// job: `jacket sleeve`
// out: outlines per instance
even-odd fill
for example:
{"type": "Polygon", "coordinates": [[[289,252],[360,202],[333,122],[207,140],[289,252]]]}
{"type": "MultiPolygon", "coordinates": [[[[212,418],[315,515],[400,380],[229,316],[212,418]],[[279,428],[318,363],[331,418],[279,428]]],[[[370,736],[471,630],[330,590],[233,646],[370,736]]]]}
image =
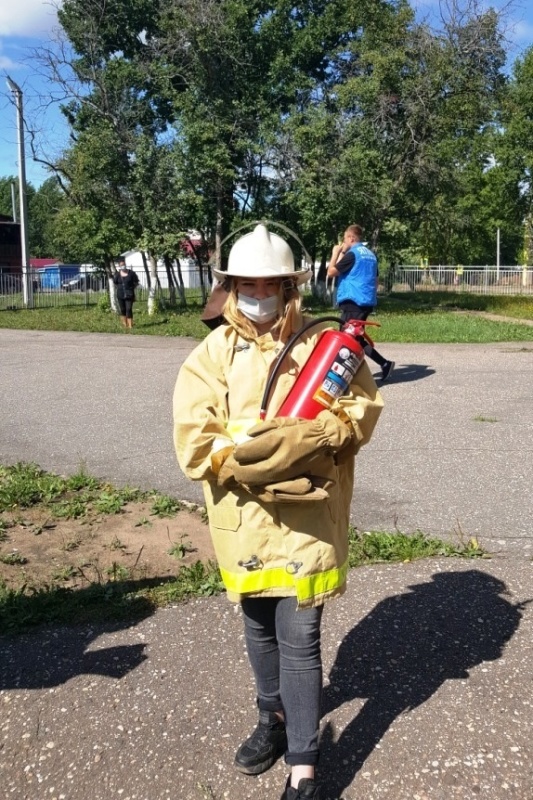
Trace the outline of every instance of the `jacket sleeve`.
{"type": "Polygon", "coordinates": [[[352,426],[354,437],[354,447],[352,451],[356,452],[369,441],[378,420],[384,404],[383,400],[367,364],[364,360],[355,376],[347,394],[343,396],[336,402],[331,410],[347,424],[352,426]]]}
{"type": "Polygon", "coordinates": [[[180,369],[176,383],[173,397],[174,435],[174,444],[178,462],[185,475],[194,480],[210,480],[216,477],[211,468],[211,456],[217,445],[229,445],[233,443],[225,428],[228,419],[227,386],[223,369],[223,355],[213,342],[211,334],[190,354],[180,369]]]}

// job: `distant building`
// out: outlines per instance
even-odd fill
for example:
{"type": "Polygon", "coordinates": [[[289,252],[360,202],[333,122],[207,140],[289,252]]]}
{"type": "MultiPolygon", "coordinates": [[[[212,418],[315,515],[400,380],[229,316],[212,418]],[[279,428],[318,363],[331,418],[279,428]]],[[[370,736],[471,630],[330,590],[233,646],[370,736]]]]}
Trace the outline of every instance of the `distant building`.
{"type": "MultiPolygon", "coordinates": [[[[184,288],[197,288],[201,287],[198,264],[192,256],[188,255],[180,257],[179,261],[184,284],[184,288]]],[[[142,252],[139,250],[131,250],[121,254],[125,261],[127,267],[135,272],[139,278],[140,286],[144,288],[148,288],[148,281],[144,265],[142,252]]],[[[157,273],[161,288],[168,288],[168,278],[165,266],[163,260],[157,261],[157,273]]],[[[173,261],[173,269],[177,273],[177,264],[173,261]]],[[[146,256],[146,262],[148,265],[148,259],[146,256]]]]}
{"type": "Polygon", "coordinates": [[[30,258],[30,267],[34,269],[41,269],[50,266],[55,265],[59,265],[61,262],[54,258],[30,258]]]}

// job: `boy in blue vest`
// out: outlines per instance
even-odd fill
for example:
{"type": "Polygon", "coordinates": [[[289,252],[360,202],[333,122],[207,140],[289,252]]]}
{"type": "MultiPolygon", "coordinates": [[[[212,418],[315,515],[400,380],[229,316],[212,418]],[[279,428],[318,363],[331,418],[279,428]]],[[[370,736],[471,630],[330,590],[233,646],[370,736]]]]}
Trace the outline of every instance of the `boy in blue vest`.
{"type": "MultiPolygon", "coordinates": [[[[337,304],[341,311],[342,322],[352,319],[366,319],[373,311],[377,303],[378,269],[377,259],[374,253],[362,243],[362,228],[358,225],[350,225],[345,231],[342,243],[333,247],[332,254],[327,273],[328,277],[337,277],[337,304]]],[[[395,363],[382,357],[367,341],[361,338],[361,343],[367,356],[381,367],[381,382],[387,381],[393,371],[395,363]]]]}

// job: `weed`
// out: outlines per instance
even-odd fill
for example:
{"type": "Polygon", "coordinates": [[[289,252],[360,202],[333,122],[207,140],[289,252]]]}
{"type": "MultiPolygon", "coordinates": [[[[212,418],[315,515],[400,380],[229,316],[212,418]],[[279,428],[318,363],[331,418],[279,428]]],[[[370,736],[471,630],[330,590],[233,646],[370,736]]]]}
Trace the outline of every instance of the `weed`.
{"type": "Polygon", "coordinates": [[[182,535],[180,542],[172,542],[170,547],[167,551],[168,554],[180,559],[184,558],[187,553],[194,552],[194,548],[189,540],[185,540],[185,535],[182,535]]]}
{"type": "Polygon", "coordinates": [[[214,562],[210,561],[205,564],[200,561],[190,566],[182,566],[179,571],[174,582],[165,585],[164,592],[167,601],[183,600],[193,596],[212,596],[223,591],[223,586],[220,573],[218,567],[214,562]]]}
{"type": "Polygon", "coordinates": [[[100,480],[86,474],[84,467],[80,467],[77,473],[66,479],[65,486],[68,490],[75,491],[79,491],[83,489],[87,490],[96,491],[100,486],[100,480]]]}
{"type": "Polygon", "coordinates": [[[107,574],[113,582],[124,581],[128,580],[130,576],[130,573],[128,569],[122,565],[118,564],[115,560],[112,565],[106,570],[107,574]]]}
{"type": "Polygon", "coordinates": [[[116,535],[112,540],[107,546],[111,551],[115,551],[119,550],[123,551],[126,550],[126,546],[116,535]]]}
{"type": "Polygon", "coordinates": [[[0,517],[0,543],[8,540],[8,536],[7,531],[9,528],[13,527],[13,523],[0,517]]]}
{"type": "Polygon", "coordinates": [[[475,539],[465,545],[461,543],[457,545],[444,542],[438,539],[429,537],[419,531],[412,534],[377,532],[360,532],[350,526],[349,537],[349,564],[351,568],[365,564],[385,562],[406,562],[433,556],[481,557],[484,553],[475,539]]]}
{"type": "Polygon", "coordinates": [[[65,582],[70,580],[77,575],[77,570],[71,565],[66,564],[59,567],[55,569],[52,573],[52,579],[55,581],[61,581],[65,582]]]}
{"type": "Polygon", "coordinates": [[[20,462],[12,466],[0,467],[0,511],[17,508],[27,508],[40,503],[49,503],[60,494],[62,487],[62,479],[57,476],[44,472],[36,464],[20,462]]]}
{"type": "Polygon", "coordinates": [[[146,517],[142,517],[139,521],[135,523],[134,527],[148,526],[152,526],[152,522],[146,517]]]}
{"type": "Polygon", "coordinates": [[[80,546],[81,542],[81,537],[77,536],[72,539],[63,542],[61,549],[66,552],[70,552],[76,550],[80,546]]]}
{"type": "Polygon", "coordinates": [[[52,530],[56,527],[56,524],[52,522],[48,519],[40,525],[35,526],[33,532],[35,536],[42,535],[43,531],[52,530]]]}
{"type": "Polygon", "coordinates": [[[474,417],[474,421],[481,422],[485,422],[494,423],[498,422],[497,418],[492,417],[488,417],[481,415],[477,415],[479,416],[474,417]]]}
{"type": "Polygon", "coordinates": [[[155,516],[164,517],[171,517],[181,510],[182,506],[180,502],[166,495],[159,495],[154,500],[152,505],[151,514],[155,516]]]}
{"type": "Polygon", "coordinates": [[[102,514],[119,514],[127,501],[123,497],[119,491],[106,491],[101,493],[99,497],[94,500],[93,504],[95,509],[102,514]]]}
{"type": "MultiPolygon", "coordinates": [[[[29,586],[23,569],[16,572],[24,583],[16,588],[9,587],[0,580],[0,630],[12,633],[45,623],[109,620],[147,616],[157,607],[199,596],[209,597],[224,591],[217,563],[198,561],[191,565],[181,564],[174,579],[152,578],[139,564],[143,550],[141,545],[133,565],[128,568],[115,561],[107,571],[99,562],[98,557],[76,565],[57,564],[49,585],[29,586]]],[[[56,517],[56,510],[65,515],[87,509],[99,499],[108,513],[114,513],[115,504],[129,502],[130,497],[151,502],[153,515],[171,516],[184,507],[178,501],[155,492],[143,493],[135,489],[118,489],[90,478],[81,471],[73,479],[47,475],[34,465],[19,464],[14,467],[0,467],[0,504],[10,512],[7,520],[0,516],[0,532],[6,536],[7,529],[20,525],[39,533],[50,525],[48,521],[36,528],[34,523],[23,520],[20,510],[30,504],[48,510],[56,517]]],[[[447,543],[426,536],[420,532],[408,535],[397,532],[360,532],[352,528],[349,535],[350,567],[380,562],[409,561],[430,556],[488,557],[475,538],[468,539],[458,527],[455,543],[447,543]]],[[[185,537],[173,542],[169,535],[170,552],[179,559],[192,550],[190,543],[185,537]]],[[[23,557],[16,551],[1,556],[4,563],[24,564],[23,557]]],[[[70,533],[62,546],[65,552],[76,549],[76,538],[70,533]]],[[[124,549],[117,536],[110,548],[119,551],[124,549]]],[[[144,516],[137,525],[151,525],[150,521],[144,516]]]]}
{"type": "Polygon", "coordinates": [[[17,551],[13,551],[10,553],[0,554],[0,562],[7,565],[21,565],[26,564],[28,560],[17,551]]]}
{"type": "Polygon", "coordinates": [[[86,515],[87,505],[83,500],[77,499],[60,501],[52,505],[52,511],[55,517],[67,519],[77,519],[86,515]]]}

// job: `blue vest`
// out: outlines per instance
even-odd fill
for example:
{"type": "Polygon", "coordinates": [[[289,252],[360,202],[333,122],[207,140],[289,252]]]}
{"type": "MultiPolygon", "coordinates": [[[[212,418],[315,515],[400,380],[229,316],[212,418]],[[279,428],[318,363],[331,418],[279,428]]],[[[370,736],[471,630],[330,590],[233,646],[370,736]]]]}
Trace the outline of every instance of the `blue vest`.
{"type": "Polygon", "coordinates": [[[337,279],[337,304],[347,300],[362,306],[377,306],[377,276],[378,272],[377,259],[374,253],[364,245],[360,243],[355,243],[348,252],[353,252],[355,259],[355,264],[350,270],[341,274],[337,279]]]}

